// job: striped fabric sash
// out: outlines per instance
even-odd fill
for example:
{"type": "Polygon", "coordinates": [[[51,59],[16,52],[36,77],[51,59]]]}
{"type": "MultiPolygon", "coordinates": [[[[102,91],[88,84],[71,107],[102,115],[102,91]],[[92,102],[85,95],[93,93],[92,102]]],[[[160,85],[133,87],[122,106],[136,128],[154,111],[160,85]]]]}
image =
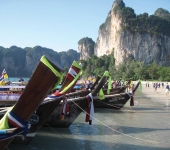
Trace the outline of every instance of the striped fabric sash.
{"type": "Polygon", "coordinates": [[[93,124],[92,123],[92,121],[94,117],[94,110],[93,97],[91,93],[86,96],[88,104],[88,106],[86,116],[85,122],[89,122],[89,125],[93,124]]]}
{"type": "Polygon", "coordinates": [[[82,70],[81,65],[80,67],[76,61],[74,61],[69,70],[67,74],[64,82],[62,87],[60,88],[63,88],[63,86],[66,86],[63,90],[59,91],[57,91],[54,93],[50,95],[48,95],[46,99],[55,99],[55,98],[63,95],[70,92],[73,88],[79,78],[82,73],[82,70]],[[69,82],[69,84],[67,85],[64,84],[67,82],[69,82]]]}
{"type": "Polygon", "coordinates": [[[61,106],[61,111],[60,116],[61,120],[64,120],[65,116],[69,114],[69,106],[67,102],[67,98],[65,97],[64,96],[62,107],[61,106]]]}
{"type": "Polygon", "coordinates": [[[24,132],[24,134],[25,136],[28,132],[28,122],[26,122],[11,111],[8,113],[8,122],[12,125],[18,128],[23,128],[24,132]]]}
{"type": "Polygon", "coordinates": [[[66,78],[68,77],[68,78],[71,77],[71,80],[73,80],[76,76],[78,74],[78,69],[76,68],[77,67],[71,66],[71,68],[69,69],[68,75],[66,78]],[[70,75],[71,75],[71,76],[70,75]],[[69,76],[69,77],[68,76],[69,76]]]}
{"type": "Polygon", "coordinates": [[[11,111],[9,111],[4,115],[3,120],[4,118],[3,122],[4,120],[4,126],[6,123],[6,126],[0,130],[0,139],[6,139],[10,137],[15,136],[16,134],[24,132],[24,134],[25,136],[28,132],[28,122],[26,122],[20,118],[15,114],[11,111]],[[15,129],[15,130],[10,129],[8,123],[9,125],[9,123],[17,128],[12,128],[15,129]],[[10,132],[8,131],[11,130],[10,132]],[[14,132],[11,132],[12,131],[14,132]]]}
{"type": "Polygon", "coordinates": [[[12,111],[8,113],[8,122],[18,128],[23,128],[25,125],[26,124],[24,120],[23,120],[17,116],[12,112],[12,111]]]}
{"type": "Polygon", "coordinates": [[[130,91],[127,93],[130,98],[130,106],[134,106],[134,95],[133,97],[134,93],[133,90],[133,86],[132,86],[130,91]]]}

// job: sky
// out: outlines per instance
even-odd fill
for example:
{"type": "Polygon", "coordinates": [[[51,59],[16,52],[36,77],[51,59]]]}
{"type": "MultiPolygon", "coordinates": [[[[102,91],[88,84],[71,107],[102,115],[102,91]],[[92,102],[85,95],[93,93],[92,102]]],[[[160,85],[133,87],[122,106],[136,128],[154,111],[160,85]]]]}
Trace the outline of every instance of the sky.
{"type": "MultiPolygon", "coordinates": [[[[87,37],[92,38],[95,43],[98,35],[99,26],[104,23],[108,14],[111,9],[114,0],[55,0],[0,0],[0,46],[8,48],[15,45],[15,46],[23,48],[28,47],[34,47],[38,45],[44,47],[54,50],[58,52],[63,51],[67,51],[71,49],[78,51],[78,41],[82,38],[87,37]]],[[[170,0],[123,0],[126,6],[127,7],[132,7],[137,15],[142,14],[146,12],[151,15],[159,8],[164,8],[170,12],[170,0]]]]}

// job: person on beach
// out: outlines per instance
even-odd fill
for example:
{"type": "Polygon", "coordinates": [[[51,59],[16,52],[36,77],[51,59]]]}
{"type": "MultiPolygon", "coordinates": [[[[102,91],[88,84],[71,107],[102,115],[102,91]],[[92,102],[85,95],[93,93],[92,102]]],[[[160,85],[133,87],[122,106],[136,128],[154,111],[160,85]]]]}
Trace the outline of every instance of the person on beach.
{"type": "Polygon", "coordinates": [[[159,89],[160,87],[160,83],[158,83],[159,89]]]}
{"type": "Polygon", "coordinates": [[[164,88],[164,83],[162,81],[162,88],[164,88]]]}
{"type": "Polygon", "coordinates": [[[155,83],[155,91],[157,91],[158,83],[155,83]]]}
{"type": "Polygon", "coordinates": [[[167,82],[166,89],[166,96],[169,95],[169,86],[167,82]]]}
{"type": "Polygon", "coordinates": [[[127,84],[127,90],[132,92],[133,88],[132,90],[133,87],[132,84],[133,86],[132,79],[130,78],[127,84]]]}

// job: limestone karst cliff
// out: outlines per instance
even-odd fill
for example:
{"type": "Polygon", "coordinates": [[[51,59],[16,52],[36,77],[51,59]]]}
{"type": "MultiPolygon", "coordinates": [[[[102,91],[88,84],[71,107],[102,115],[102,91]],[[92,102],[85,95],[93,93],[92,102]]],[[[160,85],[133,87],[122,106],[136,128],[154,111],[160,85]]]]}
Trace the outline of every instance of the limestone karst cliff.
{"type": "Polygon", "coordinates": [[[73,61],[76,60],[76,61],[79,60],[80,56],[80,55],[81,54],[76,51],[71,49],[67,51],[63,52],[57,52],[51,49],[45,48],[40,46],[36,46],[32,48],[31,47],[21,48],[16,46],[12,46],[9,48],[5,48],[1,46],[0,47],[0,69],[1,71],[5,68],[7,72],[10,77],[30,77],[38,63],[39,63],[41,56],[45,55],[47,58],[59,67],[64,70],[65,68],[69,68],[73,61]]]}
{"type": "Polygon", "coordinates": [[[98,33],[98,37],[95,46],[94,51],[95,55],[99,56],[99,57],[105,54],[108,55],[114,50],[115,64],[117,66],[122,62],[126,61],[130,57],[135,58],[133,59],[143,61],[147,64],[151,63],[155,60],[159,65],[166,65],[170,66],[170,35],[168,29],[170,29],[170,21],[165,19],[169,17],[169,12],[165,11],[164,15],[160,14],[161,9],[158,10],[155,15],[148,16],[148,14],[146,13],[142,15],[136,16],[133,9],[125,6],[123,0],[115,0],[105,22],[100,27],[98,33]]]}
{"type": "Polygon", "coordinates": [[[81,39],[78,41],[78,49],[80,52],[80,59],[83,60],[87,60],[85,59],[92,57],[90,56],[94,55],[94,48],[95,42],[90,38],[86,37],[81,39]]]}

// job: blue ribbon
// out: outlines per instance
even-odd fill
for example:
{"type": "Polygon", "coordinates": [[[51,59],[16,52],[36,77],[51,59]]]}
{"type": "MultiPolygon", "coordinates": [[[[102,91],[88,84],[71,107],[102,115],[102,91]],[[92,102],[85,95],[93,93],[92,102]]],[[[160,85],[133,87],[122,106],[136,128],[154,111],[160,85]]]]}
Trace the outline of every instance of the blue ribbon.
{"type": "Polygon", "coordinates": [[[28,121],[25,121],[21,118],[17,116],[14,112],[11,111],[9,112],[12,117],[13,117],[19,122],[23,125],[25,126],[23,127],[20,128],[24,131],[24,134],[25,136],[28,132],[28,121]]]}

